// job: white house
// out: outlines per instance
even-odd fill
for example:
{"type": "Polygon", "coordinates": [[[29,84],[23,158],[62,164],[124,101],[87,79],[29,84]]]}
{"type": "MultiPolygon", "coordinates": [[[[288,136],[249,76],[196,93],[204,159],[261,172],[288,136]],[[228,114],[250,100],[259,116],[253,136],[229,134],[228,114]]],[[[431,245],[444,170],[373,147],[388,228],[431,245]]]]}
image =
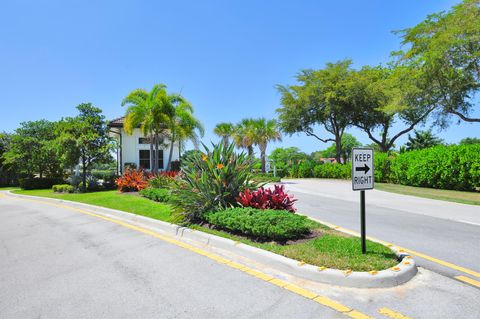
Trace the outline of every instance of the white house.
{"type": "MultiPolygon", "coordinates": [[[[135,128],[131,135],[127,134],[124,129],[124,123],[125,117],[120,117],[109,122],[108,126],[109,126],[111,136],[117,139],[118,143],[117,155],[118,171],[121,175],[126,164],[133,163],[137,168],[141,168],[147,170],[151,170],[152,166],[150,162],[150,144],[148,139],[141,132],[140,128],[135,128]]],[[[167,168],[170,149],[170,142],[164,137],[159,146],[159,170],[164,170],[167,168]]],[[[178,142],[175,142],[173,150],[172,161],[179,161],[179,147],[178,142]]]]}

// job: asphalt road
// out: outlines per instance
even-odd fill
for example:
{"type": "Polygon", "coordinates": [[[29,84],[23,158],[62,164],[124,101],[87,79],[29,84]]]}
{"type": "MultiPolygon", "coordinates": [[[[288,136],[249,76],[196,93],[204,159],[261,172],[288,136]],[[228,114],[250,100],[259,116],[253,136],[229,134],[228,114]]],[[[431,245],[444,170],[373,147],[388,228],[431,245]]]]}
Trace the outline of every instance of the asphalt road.
{"type": "Polygon", "coordinates": [[[340,314],[309,300],[199,255],[157,239],[100,219],[63,209],[1,196],[0,205],[0,319],[41,318],[296,318],[344,318],[340,314]]]}
{"type": "MultiPolygon", "coordinates": [[[[377,238],[427,255],[480,273],[480,207],[421,198],[396,194],[369,189],[366,193],[366,206],[367,236],[377,238]]],[[[286,188],[298,198],[296,205],[299,212],[355,231],[360,232],[359,193],[352,191],[351,182],[334,180],[299,179],[285,181],[286,188]]],[[[418,265],[452,277],[465,274],[459,271],[414,255],[418,265]]],[[[472,277],[473,279],[480,280],[480,278],[472,277]]]]}

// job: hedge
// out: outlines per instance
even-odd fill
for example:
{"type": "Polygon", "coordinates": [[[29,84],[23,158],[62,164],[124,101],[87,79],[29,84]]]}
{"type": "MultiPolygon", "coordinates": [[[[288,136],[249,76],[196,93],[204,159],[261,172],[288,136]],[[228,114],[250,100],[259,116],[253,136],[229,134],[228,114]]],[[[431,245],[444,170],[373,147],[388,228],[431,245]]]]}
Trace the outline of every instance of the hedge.
{"type": "Polygon", "coordinates": [[[52,186],[52,190],[55,192],[62,193],[72,193],[74,192],[74,188],[72,185],[66,184],[57,184],[52,186]]]}
{"type": "Polygon", "coordinates": [[[164,202],[168,201],[171,195],[170,191],[166,189],[158,188],[145,188],[139,192],[140,195],[145,197],[151,200],[159,202],[164,202]]]}
{"type": "Polygon", "coordinates": [[[58,184],[64,184],[64,180],[60,178],[23,178],[19,179],[19,185],[22,189],[26,190],[39,189],[51,189],[53,185],[58,184]]]}
{"type": "Polygon", "coordinates": [[[304,216],[296,215],[290,212],[282,210],[263,210],[252,208],[230,208],[225,210],[213,212],[208,212],[204,214],[204,219],[209,223],[223,229],[236,233],[264,240],[278,240],[280,241],[299,238],[309,233],[316,225],[304,216]]]}
{"type": "Polygon", "coordinates": [[[395,157],[390,157],[390,180],[395,183],[406,185],[415,186],[468,191],[473,191],[480,186],[480,144],[464,145],[438,146],[422,150],[406,152],[395,157]]]}
{"type": "Polygon", "coordinates": [[[341,164],[325,163],[323,164],[319,164],[314,167],[314,171],[313,173],[314,177],[319,178],[324,178],[345,179],[349,179],[351,176],[351,164],[343,165],[341,164]]]}

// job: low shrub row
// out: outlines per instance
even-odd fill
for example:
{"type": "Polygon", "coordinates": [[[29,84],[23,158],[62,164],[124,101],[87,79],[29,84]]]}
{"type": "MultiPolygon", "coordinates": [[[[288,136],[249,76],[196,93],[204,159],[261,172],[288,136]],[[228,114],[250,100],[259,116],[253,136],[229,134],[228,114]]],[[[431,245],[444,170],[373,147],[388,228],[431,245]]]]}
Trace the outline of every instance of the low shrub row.
{"type": "Polygon", "coordinates": [[[158,188],[145,188],[139,192],[140,195],[154,201],[161,202],[166,202],[169,200],[171,193],[168,189],[158,188]]]}
{"type": "Polygon", "coordinates": [[[52,186],[52,190],[55,192],[62,193],[72,193],[74,192],[74,188],[72,185],[68,184],[57,184],[52,186]]]}
{"type": "Polygon", "coordinates": [[[262,184],[265,183],[277,183],[281,181],[281,178],[278,176],[273,176],[273,174],[269,173],[258,173],[251,177],[251,180],[256,183],[262,184]]]}
{"type": "Polygon", "coordinates": [[[282,241],[292,239],[300,238],[308,234],[316,225],[306,217],[294,214],[284,210],[264,210],[252,208],[230,208],[225,210],[213,212],[208,212],[204,214],[205,220],[210,224],[234,233],[238,233],[262,240],[271,240],[282,241]]]}
{"type": "Polygon", "coordinates": [[[58,184],[63,184],[64,180],[61,178],[23,178],[19,179],[19,185],[22,189],[26,190],[41,189],[51,189],[53,185],[58,184]]]}

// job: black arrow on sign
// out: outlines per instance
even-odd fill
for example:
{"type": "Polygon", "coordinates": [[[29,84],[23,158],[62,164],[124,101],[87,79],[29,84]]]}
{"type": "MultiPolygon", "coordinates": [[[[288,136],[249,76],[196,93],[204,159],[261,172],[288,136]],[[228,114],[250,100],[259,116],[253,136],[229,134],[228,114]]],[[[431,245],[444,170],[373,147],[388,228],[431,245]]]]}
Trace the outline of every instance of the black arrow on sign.
{"type": "Polygon", "coordinates": [[[366,165],[368,164],[364,164],[364,166],[362,167],[357,167],[356,166],[355,171],[364,171],[364,175],[365,174],[370,170],[369,166],[366,165]]]}

